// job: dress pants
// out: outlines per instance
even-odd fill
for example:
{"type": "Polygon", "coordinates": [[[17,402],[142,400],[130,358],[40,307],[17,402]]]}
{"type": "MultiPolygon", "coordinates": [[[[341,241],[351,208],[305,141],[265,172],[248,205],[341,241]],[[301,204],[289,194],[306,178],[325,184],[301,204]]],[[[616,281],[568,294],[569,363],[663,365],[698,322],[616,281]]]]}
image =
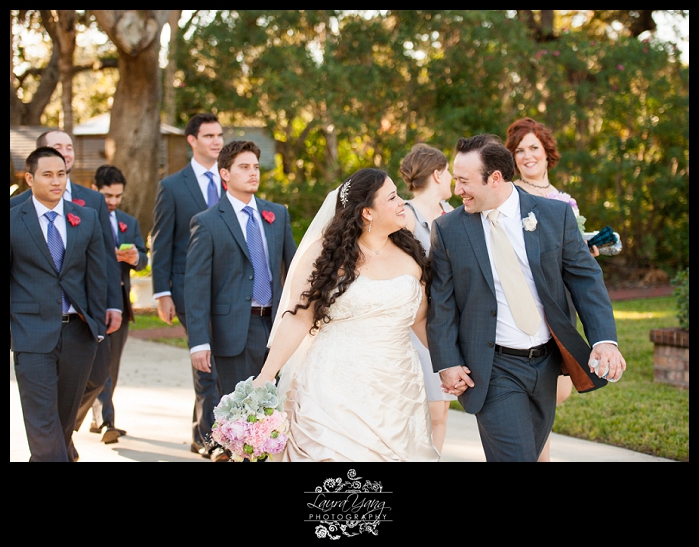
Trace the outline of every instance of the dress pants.
{"type": "Polygon", "coordinates": [[[107,335],[104,340],[100,343],[93,361],[85,390],[81,399],[74,427],[75,432],[79,430],[98,396],[104,387],[109,377],[110,369],[111,350],[110,349],[111,335],[107,335]]]}
{"type": "Polygon", "coordinates": [[[99,344],[94,339],[87,324],[81,320],[76,319],[63,325],[57,347],[51,353],[33,353],[23,352],[14,354],[14,362],[28,443],[32,462],[73,462],[72,436],[78,410],[88,379],[93,361],[99,344]]]}
{"type": "Polygon", "coordinates": [[[245,348],[242,353],[236,356],[215,356],[219,383],[222,395],[233,393],[238,382],[247,380],[250,376],[256,377],[260,372],[265,362],[268,352],[267,343],[271,331],[272,321],[271,317],[252,316],[250,322],[245,348]]]}
{"type": "Polygon", "coordinates": [[[118,330],[107,336],[109,343],[110,360],[109,373],[107,380],[97,398],[97,405],[101,410],[101,418],[97,416],[97,425],[108,424],[114,427],[116,426],[113,399],[113,395],[118,379],[120,363],[129,332],[129,321],[125,318],[118,330]]]}
{"type": "Polygon", "coordinates": [[[536,462],[552,428],[555,416],[557,381],[560,371],[561,358],[558,349],[554,348],[551,352],[542,357],[530,359],[522,357],[496,353],[494,359],[490,382],[485,402],[481,410],[476,415],[480,435],[487,462],[536,462]]]}
{"type": "MultiPolygon", "coordinates": [[[[221,393],[218,382],[218,376],[215,360],[212,355],[211,366],[211,373],[207,373],[199,371],[192,366],[190,367],[192,371],[195,394],[195,402],[193,410],[192,423],[192,441],[204,446],[211,446],[210,436],[212,427],[215,420],[213,411],[220,401],[221,393]]],[[[177,312],[177,316],[185,331],[187,331],[186,314],[177,312]]]]}

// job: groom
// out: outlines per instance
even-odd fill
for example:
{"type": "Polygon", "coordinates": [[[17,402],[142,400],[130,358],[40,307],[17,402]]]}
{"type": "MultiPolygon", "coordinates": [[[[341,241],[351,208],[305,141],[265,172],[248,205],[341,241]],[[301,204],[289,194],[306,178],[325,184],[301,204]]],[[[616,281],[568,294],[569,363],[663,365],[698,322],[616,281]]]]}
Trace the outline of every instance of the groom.
{"type": "Polygon", "coordinates": [[[283,279],[296,250],[287,207],[254,197],[259,188],[260,176],[259,161],[260,149],[251,141],[232,141],[221,150],[218,159],[219,172],[227,192],[217,205],[193,217],[187,255],[185,279],[185,305],[188,315],[191,360],[194,368],[205,373],[210,372],[210,359],[213,354],[222,394],[232,393],[237,383],[259,374],[267,354],[267,342],[282,290],[283,279]]]}
{"type": "Polygon", "coordinates": [[[627,365],[617,346],[615,320],[601,270],[581,236],[572,209],[565,203],[526,194],[510,182],[515,171],[512,156],[495,135],[479,135],[458,141],[454,165],[455,193],[463,199],[463,207],[435,220],[431,236],[432,280],[428,324],[428,339],[434,370],[440,373],[445,391],[456,394],[467,412],[475,414],[487,461],[536,461],[552,427],[555,415],[557,378],[562,372],[570,375],[579,393],[605,386],[608,380],[618,380],[627,365]],[[592,350],[570,321],[565,289],[569,289],[592,350]],[[509,252],[508,258],[501,259],[502,252],[509,252]]]}

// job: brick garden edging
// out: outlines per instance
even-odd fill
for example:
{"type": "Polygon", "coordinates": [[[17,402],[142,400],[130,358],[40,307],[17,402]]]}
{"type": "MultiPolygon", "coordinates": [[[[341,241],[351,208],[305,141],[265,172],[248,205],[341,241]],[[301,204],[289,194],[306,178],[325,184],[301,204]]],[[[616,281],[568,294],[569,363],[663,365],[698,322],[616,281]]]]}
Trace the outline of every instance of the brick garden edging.
{"type": "Polygon", "coordinates": [[[687,389],[689,388],[689,331],[679,328],[650,329],[650,339],[654,344],[654,381],[668,384],[687,389]]]}

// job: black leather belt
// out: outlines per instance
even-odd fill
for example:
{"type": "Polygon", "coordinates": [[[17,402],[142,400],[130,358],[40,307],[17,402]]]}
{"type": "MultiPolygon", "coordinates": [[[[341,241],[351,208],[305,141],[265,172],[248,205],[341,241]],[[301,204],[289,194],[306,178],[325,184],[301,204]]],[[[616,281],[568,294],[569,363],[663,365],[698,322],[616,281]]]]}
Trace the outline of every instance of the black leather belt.
{"type": "Polygon", "coordinates": [[[495,344],[495,350],[497,353],[530,358],[529,359],[541,357],[546,355],[553,349],[555,342],[553,338],[545,344],[527,349],[517,349],[505,347],[495,344]]]}
{"type": "Polygon", "coordinates": [[[79,314],[75,313],[71,313],[73,314],[63,314],[62,317],[62,323],[68,323],[75,320],[80,319],[80,318],[79,314]]]}
{"type": "Polygon", "coordinates": [[[251,315],[254,316],[258,316],[262,317],[267,316],[271,316],[272,312],[272,308],[270,307],[257,307],[253,306],[252,308],[251,306],[251,315]]]}

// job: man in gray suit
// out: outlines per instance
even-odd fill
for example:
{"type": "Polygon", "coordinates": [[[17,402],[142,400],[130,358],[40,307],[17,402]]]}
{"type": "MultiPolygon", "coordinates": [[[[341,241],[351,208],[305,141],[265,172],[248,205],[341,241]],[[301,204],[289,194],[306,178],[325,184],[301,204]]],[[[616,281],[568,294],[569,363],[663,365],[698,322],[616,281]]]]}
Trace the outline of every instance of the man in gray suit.
{"type": "MultiPolygon", "coordinates": [[[[75,153],[72,136],[60,129],[49,129],[37,138],[36,147],[52,147],[64,157],[66,168],[66,184],[63,199],[79,206],[94,209],[98,213],[106,255],[105,262],[107,282],[106,334],[112,334],[121,327],[123,306],[119,268],[114,251],[114,246],[108,211],[104,199],[100,193],[70,180],[70,174],[75,162],[75,153]]],[[[106,383],[109,373],[109,351],[107,345],[100,345],[92,365],[92,370],[85,389],[82,405],[90,406],[106,383]]],[[[10,208],[28,200],[32,194],[32,188],[10,199],[10,208]]],[[[77,423],[76,428],[81,424],[77,423]]]]}
{"type": "MultiPolygon", "coordinates": [[[[155,203],[151,250],[151,264],[154,296],[157,300],[159,317],[169,325],[176,317],[188,333],[188,318],[184,296],[184,282],[187,248],[190,235],[190,222],[193,216],[216,204],[222,194],[221,182],[216,160],[223,145],[222,128],[215,114],[203,113],[192,116],[185,129],[186,139],[193,152],[192,161],[183,169],[159,182],[155,203]]],[[[193,411],[191,451],[199,454],[210,459],[212,448],[206,444],[214,421],[213,411],[221,396],[217,380],[216,369],[214,364],[210,373],[204,374],[192,368],[195,400],[193,411]]]]}
{"type": "Polygon", "coordinates": [[[185,301],[189,316],[189,343],[193,367],[204,374],[210,372],[211,354],[216,365],[219,383],[224,394],[233,392],[237,383],[259,374],[267,354],[267,343],[282,291],[284,277],[296,250],[288,211],[285,206],[256,198],[260,180],[259,160],[260,149],[251,141],[233,141],[224,147],[219,156],[219,166],[221,177],[227,186],[227,193],[219,204],[193,217],[185,280],[185,301]]]}
{"type": "Polygon", "coordinates": [[[63,199],[67,177],[65,159],[53,147],[41,147],[27,157],[25,178],[32,191],[31,197],[10,210],[10,320],[11,344],[28,442],[32,462],[60,462],[77,461],[72,442],[72,434],[79,405],[87,382],[98,345],[106,334],[107,279],[105,269],[106,258],[100,223],[96,210],[76,205],[63,199]]]}
{"type": "Polygon", "coordinates": [[[481,135],[459,140],[454,165],[455,193],[463,199],[463,206],[435,221],[431,242],[433,276],[428,322],[428,341],[435,371],[440,373],[445,391],[456,394],[465,410],[476,416],[487,461],[536,461],[551,429],[555,417],[557,376],[569,373],[579,393],[594,390],[620,378],[627,365],[617,346],[613,312],[601,270],[580,234],[572,208],[561,201],[542,198],[519,191],[510,181],[515,172],[512,156],[495,135],[481,135]],[[491,234],[502,226],[515,253],[509,264],[516,263],[523,276],[523,294],[531,295],[534,325],[523,329],[515,316],[516,298],[509,302],[502,285],[503,269],[495,267],[491,234]],[[570,293],[592,348],[570,322],[565,287],[570,293]]]}

